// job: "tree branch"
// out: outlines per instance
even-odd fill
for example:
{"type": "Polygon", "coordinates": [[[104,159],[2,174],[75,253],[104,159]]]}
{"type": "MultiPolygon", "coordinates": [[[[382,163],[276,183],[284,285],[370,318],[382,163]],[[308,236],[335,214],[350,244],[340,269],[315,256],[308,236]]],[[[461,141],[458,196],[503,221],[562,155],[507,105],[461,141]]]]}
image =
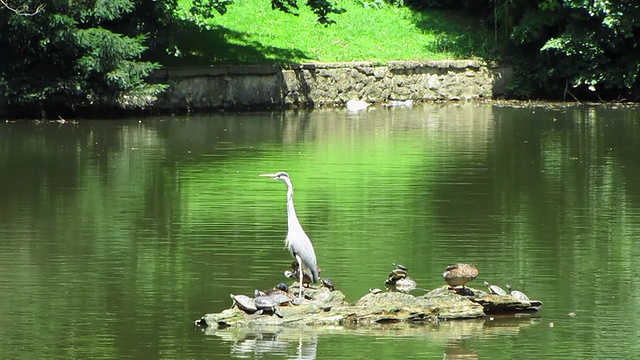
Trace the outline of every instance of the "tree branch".
{"type": "Polygon", "coordinates": [[[34,11],[30,11],[28,5],[24,4],[17,7],[12,7],[8,4],[8,0],[0,0],[0,4],[6,8],[7,9],[13,12],[18,15],[25,16],[32,16],[37,14],[43,10],[45,6],[43,5],[45,4],[39,4],[34,11]]]}

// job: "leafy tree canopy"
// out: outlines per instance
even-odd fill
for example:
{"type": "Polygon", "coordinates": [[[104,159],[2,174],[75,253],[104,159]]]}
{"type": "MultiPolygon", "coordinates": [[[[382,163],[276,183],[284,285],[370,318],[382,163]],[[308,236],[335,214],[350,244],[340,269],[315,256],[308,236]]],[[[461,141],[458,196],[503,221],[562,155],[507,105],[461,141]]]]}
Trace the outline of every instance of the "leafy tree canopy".
{"type": "MultiPolygon", "coordinates": [[[[82,1],[62,0],[0,0],[0,45],[4,60],[0,68],[0,91],[4,96],[0,101],[11,112],[33,116],[35,112],[66,109],[71,111],[82,108],[143,108],[153,102],[167,86],[149,83],[144,80],[161,65],[144,59],[143,53],[150,47],[156,50],[172,48],[172,25],[178,22],[190,21],[199,17],[208,18],[225,13],[232,0],[193,0],[188,20],[178,17],[178,0],[86,0],[82,1]]],[[[308,0],[307,5],[317,14],[320,23],[331,24],[330,14],[337,14],[342,11],[326,0],[308,0]]],[[[298,9],[297,0],[272,0],[274,9],[294,13],[298,9]]]]}
{"type": "MultiPolygon", "coordinates": [[[[640,87],[640,2],[629,0],[509,0],[480,1],[472,0],[454,1],[448,0],[428,0],[431,6],[466,9],[483,18],[485,24],[495,29],[496,35],[504,46],[503,60],[513,60],[520,75],[516,84],[517,91],[523,95],[538,94],[549,96],[560,96],[571,91],[579,92],[584,96],[608,96],[612,98],[625,97],[640,87]]],[[[417,7],[424,6],[424,2],[417,0],[406,0],[408,5],[417,7]]]]}

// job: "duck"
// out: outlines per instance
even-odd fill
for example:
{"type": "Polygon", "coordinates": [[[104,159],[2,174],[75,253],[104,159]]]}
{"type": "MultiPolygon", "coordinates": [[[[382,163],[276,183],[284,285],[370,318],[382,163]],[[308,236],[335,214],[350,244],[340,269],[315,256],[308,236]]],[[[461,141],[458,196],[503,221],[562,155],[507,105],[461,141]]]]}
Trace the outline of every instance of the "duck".
{"type": "Polygon", "coordinates": [[[479,272],[477,268],[473,265],[468,263],[459,263],[457,264],[449,265],[446,269],[443,274],[443,278],[453,291],[459,292],[455,287],[462,286],[462,290],[466,290],[465,285],[470,282],[474,280],[477,276],[479,272]]]}

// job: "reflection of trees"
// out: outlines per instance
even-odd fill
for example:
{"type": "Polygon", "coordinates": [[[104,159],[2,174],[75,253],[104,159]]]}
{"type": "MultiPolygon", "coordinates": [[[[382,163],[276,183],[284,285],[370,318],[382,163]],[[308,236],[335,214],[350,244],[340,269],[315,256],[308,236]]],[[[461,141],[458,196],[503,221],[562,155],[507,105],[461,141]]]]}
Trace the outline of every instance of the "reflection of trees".
{"type": "MultiPolygon", "coordinates": [[[[639,124],[634,111],[600,109],[531,110],[453,105],[410,109],[377,109],[377,116],[348,118],[333,110],[260,116],[233,114],[190,117],[179,121],[145,120],[141,123],[88,122],[75,125],[43,124],[5,124],[0,130],[0,235],[3,256],[14,260],[2,268],[20,286],[0,293],[0,309],[6,316],[0,320],[16,339],[31,339],[22,347],[46,358],[55,351],[74,357],[124,357],[133,351],[164,352],[162,357],[178,357],[185,335],[174,324],[196,312],[217,310],[229,304],[229,289],[248,294],[255,286],[272,287],[291,261],[281,246],[286,229],[283,188],[255,177],[261,171],[290,170],[295,176],[297,206],[304,225],[313,238],[323,271],[351,295],[382,285],[391,261],[407,264],[422,288],[441,284],[442,264],[461,259],[482,263],[481,276],[501,285],[507,281],[534,296],[546,295],[545,308],[574,310],[598,308],[600,319],[621,319],[628,301],[636,302],[639,280],[633,274],[640,201],[639,124]],[[16,302],[29,318],[57,320],[42,331],[16,314],[16,302]],[[82,336],[94,344],[73,348],[82,336]],[[157,318],[135,319],[140,314],[156,314],[157,318]],[[44,333],[65,335],[55,341],[44,333]]],[[[607,322],[596,321],[581,320],[589,334],[607,333],[607,322]]],[[[579,339],[549,331],[549,340],[603,344],[595,338],[579,339]]],[[[450,343],[451,353],[468,350],[464,339],[450,343]]]]}
{"type": "MultiPolygon", "coordinates": [[[[616,307],[636,298],[634,270],[635,244],[640,225],[638,214],[640,203],[640,168],[637,160],[640,156],[639,120],[636,110],[592,108],[537,108],[529,109],[493,108],[493,135],[489,144],[486,159],[483,151],[461,153],[450,170],[430,169],[440,173],[432,182],[438,185],[433,199],[439,205],[425,204],[437,210],[436,227],[440,232],[431,244],[433,252],[451,254],[478,262],[487,262],[482,276],[497,281],[515,281],[537,291],[551,291],[563,302],[557,306],[570,310],[576,308],[589,309],[598,308],[598,304],[608,304],[600,316],[623,317],[624,310],[616,307]],[[609,289],[584,296],[586,289],[609,289]]],[[[593,321],[593,334],[608,332],[607,325],[593,321]]],[[[592,339],[581,339],[589,343],[598,344],[595,334],[592,339]]]]}
{"type": "Polygon", "coordinates": [[[265,327],[214,329],[206,329],[205,334],[217,337],[230,344],[230,353],[236,358],[260,358],[272,356],[294,359],[316,359],[319,346],[324,349],[323,357],[335,357],[338,353],[342,356],[351,356],[355,354],[354,349],[358,351],[357,357],[375,357],[375,350],[392,351],[387,357],[402,354],[405,358],[425,357],[424,348],[409,347],[400,349],[396,347],[373,348],[371,344],[374,339],[387,338],[418,339],[427,346],[433,354],[440,356],[444,350],[444,359],[465,359],[477,357],[473,342],[479,339],[493,339],[517,337],[529,328],[539,323],[538,319],[507,316],[490,320],[486,319],[459,321],[445,321],[432,324],[419,325],[403,323],[339,327],[310,327],[303,326],[265,327]],[[353,344],[363,343],[364,348],[353,344]]]}
{"type": "Polygon", "coordinates": [[[31,349],[31,354],[49,358],[53,354],[71,357],[119,357],[117,351],[131,348],[131,343],[146,343],[152,348],[158,345],[157,335],[147,339],[137,335],[140,330],[136,324],[145,324],[145,320],[134,321],[140,306],[158,310],[167,305],[170,294],[156,295],[152,285],[159,282],[173,285],[175,291],[184,286],[183,254],[177,253],[169,246],[156,246],[174,239],[170,229],[178,229],[172,209],[180,209],[172,203],[179,198],[179,190],[172,179],[174,171],[163,159],[163,144],[153,129],[136,123],[85,122],[77,125],[41,124],[7,124],[0,133],[0,167],[11,172],[10,176],[0,176],[0,197],[4,201],[0,211],[0,229],[3,233],[4,254],[13,257],[16,268],[4,270],[19,280],[0,299],[0,308],[4,314],[11,314],[12,332],[29,341],[21,350],[31,349]],[[94,334],[110,333],[114,347],[104,348],[104,339],[94,334]],[[15,311],[18,306],[28,316],[22,317],[15,311]],[[83,337],[91,338],[78,346],[83,337]]]}

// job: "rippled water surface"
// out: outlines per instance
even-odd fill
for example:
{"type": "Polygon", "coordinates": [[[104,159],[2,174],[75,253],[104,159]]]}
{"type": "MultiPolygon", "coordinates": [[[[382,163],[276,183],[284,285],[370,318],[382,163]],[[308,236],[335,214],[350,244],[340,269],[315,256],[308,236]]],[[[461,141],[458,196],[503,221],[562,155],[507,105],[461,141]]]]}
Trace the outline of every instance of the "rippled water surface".
{"type": "Polygon", "coordinates": [[[485,105],[448,105],[390,109],[378,108],[357,114],[336,110],[89,121],[77,123],[4,123],[0,127],[0,355],[8,359],[132,358],[139,359],[312,358],[631,358],[638,354],[640,286],[633,263],[640,253],[640,110],[581,106],[573,108],[514,108],[485,105]],[[545,303],[535,317],[446,322],[435,325],[387,329],[275,329],[271,332],[234,330],[206,333],[194,327],[193,321],[206,313],[221,311],[231,304],[229,293],[242,294],[279,283],[292,260],[283,243],[286,230],[285,185],[257,174],[282,170],[289,172],[294,184],[297,213],[316,249],[323,276],[330,277],[352,302],[374,287],[382,287],[393,262],[403,263],[421,288],[443,286],[441,273],[450,262],[473,262],[481,271],[473,286],[481,286],[481,281],[512,285],[545,303]]]}

